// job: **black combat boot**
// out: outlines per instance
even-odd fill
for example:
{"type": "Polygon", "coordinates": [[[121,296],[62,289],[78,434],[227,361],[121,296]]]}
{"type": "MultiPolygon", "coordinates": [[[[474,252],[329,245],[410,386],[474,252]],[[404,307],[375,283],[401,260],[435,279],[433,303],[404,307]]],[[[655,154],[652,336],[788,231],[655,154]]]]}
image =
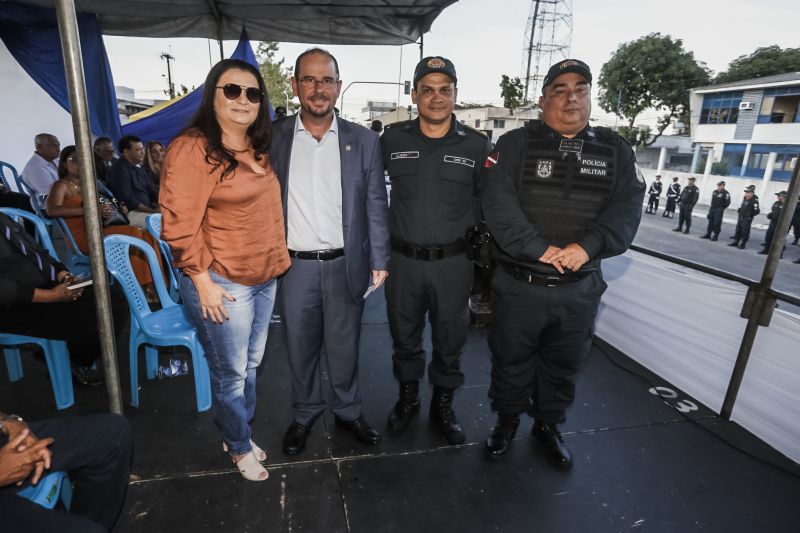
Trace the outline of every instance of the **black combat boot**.
{"type": "Polygon", "coordinates": [[[718,239],[719,233],[716,233],[712,235],[710,239],[712,241],[717,241],[718,239]]]}
{"type": "Polygon", "coordinates": [[[498,420],[490,435],[485,441],[485,448],[487,453],[491,456],[500,456],[506,453],[510,444],[516,433],[519,423],[519,415],[512,413],[499,413],[498,420]]]}
{"type": "Polygon", "coordinates": [[[687,225],[687,226],[683,232],[685,234],[689,234],[690,230],[690,226],[687,225]]]}
{"type": "Polygon", "coordinates": [[[738,247],[739,245],[739,240],[737,239],[728,244],[728,246],[734,247],[738,247]]]}
{"type": "Polygon", "coordinates": [[[418,412],[420,408],[419,389],[419,381],[406,381],[399,384],[399,399],[390,413],[388,418],[387,425],[389,430],[394,433],[398,433],[404,431],[418,412]]]}
{"type": "Polygon", "coordinates": [[[766,247],[764,248],[758,252],[756,252],[760,255],[764,255],[768,254],[769,250],[768,247],[766,247]]]}
{"type": "Polygon", "coordinates": [[[452,407],[453,397],[453,389],[441,387],[434,387],[430,410],[430,419],[438,425],[443,435],[449,444],[454,445],[465,443],[465,435],[461,426],[458,422],[452,407]]]}
{"type": "Polygon", "coordinates": [[[544,446],[548,460],[557,468],[566,470],[572,467],[573,462],[571,454],[569,450],[564,443],[563,439],[555,424],[545,422],[541,422],[537,420],[534,424],[531,433],[534,438],[544,446]]]}
{"type": "Polygon", "coordinates": [[[738,244],[738,248],[741,249],[745,249],[745,247],[747,240],[743,240],[738,244]]]}
{"type": "Polygon", "coordinates": [[[684,231],[683,230],[682,225],[677,226],[679,227],[673,228],[673,231],[678,232],[684,231]]]}
{"type": "Polygon", "coordinates": [[[703,234],[705,235],[700,236],[701,239],[710,239],[711,236],[710,233],[703,234]]]}

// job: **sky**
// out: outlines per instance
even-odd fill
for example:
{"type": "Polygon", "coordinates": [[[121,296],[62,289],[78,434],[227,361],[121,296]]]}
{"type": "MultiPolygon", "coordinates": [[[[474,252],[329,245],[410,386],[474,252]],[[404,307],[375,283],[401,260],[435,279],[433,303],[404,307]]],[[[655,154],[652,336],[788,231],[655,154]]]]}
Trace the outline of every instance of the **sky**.
{"type": "MultiPolygon", "coordinates": [[[[800,46],[795,0],[676,0],[668,2],[621,0],[572,0],[573,25],[570,55],[588,63],[596,76],[619,45],[657,31],[683,41],[684,47],[715,72],[725,70],[730,61],[759,47],[777,44],[783,48],[800,46]]],[[[502,105],[499,84],[502,75],[522,76],[526,25],[532,2],[528,0],[461,0],[443,11],[424,38],[424,55],[442,55],[454,61],[458,76],[458,102],[502,105]]],[[[158,57],[164,51],[176,57],[172,66],[173,82],[191,87],[202,83],[211,63],[220,59],[218,42],[204,39],[155,39],[106,36],[105,41],[115,84],[134,88],[139,98],[165,98],[163,91],[167,88],[166,63],[158,57]]],[[[353,81],[401,82],[412,78],[414,67],[420,56],[419,44],[401,46],[323,46],[337,57],[344,88],[353,81]]],[[[398,87],[390,85],[357,84],[345,91],[343,115],[355,119],[367,100],[398,101],[398,87]]],[[[295,56],[316,43],[280,43],[278,57],[286,57],[286,64],[293,65],[295,56]]],[[[603,123],[613,123],[613,117],[603,113],[596,104],[592,114],[603,123]]],[[[224,41],[224,51],[227,58],[236,46],[236,41],[224,41]]],[[[410,97],[399,92],[400,106],[411,104],[410,97]]],[[[646,112],[640,117],[644,123],[656,117],[655,112],[646,112]]],[[[274,106],[285,101],[286,95],[272,96],[274,106]]]]}

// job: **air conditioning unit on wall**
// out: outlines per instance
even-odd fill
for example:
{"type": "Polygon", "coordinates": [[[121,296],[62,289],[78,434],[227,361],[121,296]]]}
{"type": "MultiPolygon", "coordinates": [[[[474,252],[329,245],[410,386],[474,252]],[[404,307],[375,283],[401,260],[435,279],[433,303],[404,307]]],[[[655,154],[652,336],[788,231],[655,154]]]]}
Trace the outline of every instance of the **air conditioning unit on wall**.
{"type": "Polygon", "coordinates": [[[739,106],[739,110],[751,110],[755,109],[755,107],[754,102],[744,101],[746,102],[740,102],[739,106]]]}

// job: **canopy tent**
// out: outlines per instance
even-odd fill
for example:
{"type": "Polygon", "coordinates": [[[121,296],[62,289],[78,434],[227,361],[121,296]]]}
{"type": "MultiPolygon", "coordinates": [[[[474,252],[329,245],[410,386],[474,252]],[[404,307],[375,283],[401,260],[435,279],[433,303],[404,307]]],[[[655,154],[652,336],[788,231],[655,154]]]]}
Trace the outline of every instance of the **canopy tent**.
{"type": "MultiPolygon", "coordinates": [[[[199,107],[202,99],[204,89],[202,84],[187,95],[173,102],[169,105],[150,115],[122,126],[122,134],[127,135],[134,135],[146,141],[156,140],[167,146],[172,139],[187,126],[199,107]]],[[[247,62],[259,68],[246,31],[242,27],[238,45],[230,57],[247,62]]],[[[274,113],[270,104],[268,103],[271,118],[274,118],[274,113]]]]}
{"type": "MultiPolygon", "coordinates": [[[[358,0],[263,0],[259,2],[248,0],[181,0],[173,2],[158,2],[151,0],[75,0],[77,12],[96,14],[102,33],[108,35],[146,37],[198,37],[225,40],[237,39],[241,28],[246,25],[252,39],[285,42],[303,42],[323,44],[385,45],[399,45],[415,42],[430,29],[433,22],[442,10],[458,0],[358,0]]],[[[21,3],[44,7],[53,7],[53,0],[22,0],[21,3]]]]}

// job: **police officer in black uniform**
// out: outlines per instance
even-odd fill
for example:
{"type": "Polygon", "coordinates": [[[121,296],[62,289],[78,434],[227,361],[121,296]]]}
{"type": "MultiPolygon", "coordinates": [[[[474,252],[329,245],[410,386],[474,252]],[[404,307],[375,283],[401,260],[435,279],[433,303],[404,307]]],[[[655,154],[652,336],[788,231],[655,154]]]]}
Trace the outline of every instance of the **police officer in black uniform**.
{"type": "Polygon", "coordinates": [[[645,212],[651,214],[656,214],[658,207],[663,185],[661,182],[661,175],[656,175],[648,190],[648,205],[645,212]]]}
{"type": "Polygon", "coordinates": [[[674,218],[674,214],[676,206],[676,202],[681,192],[681,187],[678,182],[679,178],[677,176],[673,178],[673,183],[669,187],[666,194],[667,202],[664,213],[663,212],[662,217],[674,218]]]}
{"type": "Polygon", "coordinates": [[[430,414],[450,445],[465,442],[465,435],[455,416],[452,404],[454,390],[462,385],[464,377],[460,369],[460,355],[467,338],[469,320],[468,301],[473,279],[473,265],[466,255],[465,232],[477,222],[477,189],[483,163],[489,150],[488,139],[482,134],[459,123],[452,113],[457,95],[455,68],[450,60],[440,57],[426,57],[417,64],[411,97],[418,109],[418,119],[388,126],[381,139],[384,163],[391,179],[390,226],[392,252],[386,289],[387,311],[394,346],[393,371],[400,384],[399,399],[388,418],[388,428],[395,433],[404,430],[419,410],[419,380],[424,376],[426,360],[422,337],[427,311],[431,325],[433,350],[427,376],[434,388],[430,414]]]}
{"type": "Polygon", "coordinates": [[[793,229],[793,233],[794,239],[791,245],[797,245],[800,241],[800,202],[799,200],[795,207],[793,216],[791,224],[793,229]]]}
{"type": "Polygon", "coordinates": [[[735,246],[743,250],[749,238],[753,218],[760,213],[758,198],[754,193],[756,188],[753,184],[744,189],[744,197],[738,211],[738,218],[733,242],[728,246],[735,246]]]}
{"type": "MultiPolygon", "coordinates": [[[[757,253],[763,255],[769,254],[768,253],[770,245],[775,233],[777,226],[787,195],[787,191],[781,191],[776,194],[777,199],[773,204],[770,211],[767,215],[768,220],[770,221],[766,232],[762,250],[757,253]]],[[[783,250],[780,255],[783,256],[783,250]]]]}
{"type": "Polygon", "coordinates": [[[531,433],[553,464],[560,468],[570,468],[573,460],[557,428],[574,399],[577,374],[590,348],[594,321],[605,286],[599,260],[623,253],[631,244],[641,219],[645,185],[630,144],[609,129],[589,126],[591,71],[584,62],[570,58],[549,68],[539,102],[543,119],[503,135],[487,160],[480,194],[483,215],[495,239],[496,267],[492,283],[493,318],[488,339],[493,358],[489,395],[493,410],[498,412],[498,422],[485,443],[487,453],[496,457],[505,453],[516,432],[521,412],[536,418],[531,433]]]}
{"type": "Polygon", "coordinates": [[[688,234],[690,230],[692,219],[692,212],[694,207],[699,199],[699,190],[695,185],[695,178],[691,176],[688,180],[688,184],[682,191],[678,200],[679,212],[679,225],[672,230],[678,232],[683,231],[684,234],[688,234]],[[685,231],[683,228],[685,223],[685,231]]]}
{"type": "Polygon", "coordinates": [[[717,241],[721,230],[721,226],[725,209],[729,206],[731,201],[730,194],[725,188],[725,181],[720,181],[717,185],[717,189],[713,192],[707,218],[709,221],[706,233],[700,238],[713,241],[717,241]]]}

